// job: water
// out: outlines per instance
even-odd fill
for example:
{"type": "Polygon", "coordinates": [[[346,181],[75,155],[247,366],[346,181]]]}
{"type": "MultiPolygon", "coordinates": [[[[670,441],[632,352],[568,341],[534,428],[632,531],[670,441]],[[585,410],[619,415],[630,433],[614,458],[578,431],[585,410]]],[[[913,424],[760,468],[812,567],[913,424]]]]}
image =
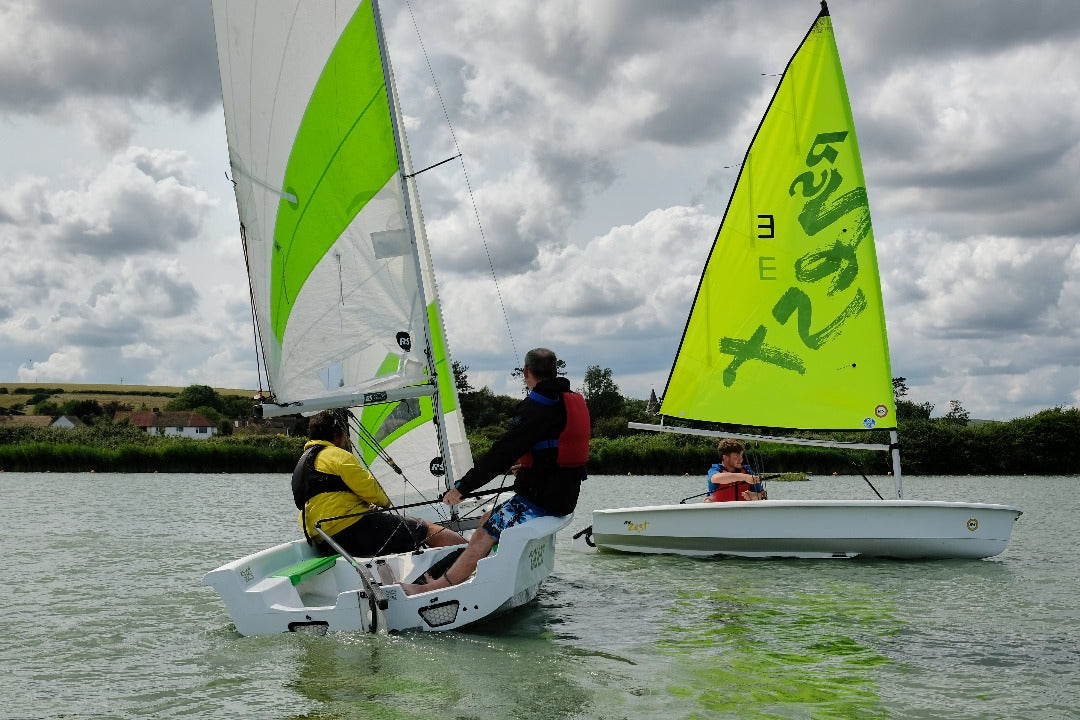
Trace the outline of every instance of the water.
{"type": "MultiPolygon", "coordinates": [[[[559,538],[556,569],[535,604],[467,632],[437,634],[238,637],[216,593],[199,585],[203,573],[219,564],[297,534],[287,481],[284,475],[0,474],[4,609],[0,619],[0,718],[509,718],[941,718],[1075,718],[1080,704],[1080,577],[1077,478],[905,478],[906,496],[915,499],[964,499],[1017,504],[1024,509],[1007,552],[993,560],[944,562],[707,560],[574,552],[571,533],[588,524],[592,508],[678,499],[701,491],[699,477],[593,477],[586,484],[577,518],[559,538]]],[[[874,497],[859,477],[770,484],[773,497],[874,497]]],[[[883,495],[892,481],[876,478],[883,495]]]]}

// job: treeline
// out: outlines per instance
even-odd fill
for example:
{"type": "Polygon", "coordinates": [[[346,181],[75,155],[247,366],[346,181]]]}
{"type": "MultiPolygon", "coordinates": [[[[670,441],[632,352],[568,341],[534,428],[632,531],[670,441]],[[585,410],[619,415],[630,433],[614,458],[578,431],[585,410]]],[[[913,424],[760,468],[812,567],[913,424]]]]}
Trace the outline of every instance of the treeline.
{"type": "Polygon", "coordinates": [[[218,436],[202,440],[180,437],[151,435],[126,423],[99,422],[93,425],[71,429],[16,427],[0,427],[0,470],[14,471],[101,472],[291,472],[302,449],[304,438],[277,434],[248,434],[232,436],[218,436]]]}
{"type": "MultiPolygon", "coordinates": [[[[934,404],[909,401],[905,377],[894,378],[902,469],[905,474],[938,475],[970,474],[975,475],[1080,474],[1080,409],[1057,407],[1009,421],[973,423],[959,400],[952,400],[947,414],[931,419],[934,404]]],[[[702,474],[717,458],[715,440],[677,434],[634,431],[628,428],[629,422],[658,423],[658,401],[654,396],[648,401],[623,397],[609,370],[590,365],[580,390],[588,405],[594,426],[589,471],[596,474],[702,474]]],[[[754,441],[747,448],[754,465],[763,472],[806,472],[814,474],[885,474],[891,471],[891,457],[885,452],[787,445],[754,441]]],[[[495,395],[488,389],[473,390],[467,381],[467,367],[454,364],[467,431],[475,454],[482,452],[500,435],[517,399],[495,395]]],[[[889,444],[889,435],[885,430],[868,433],[824,433],[830,439],[851,442],[889,444]]],[[[759,435],[798,435],[803,433],[745,426],[710,424],[704,429],[759,435]]]]}
{"type": "MultiPolygon", "coordinates": [[[[69,408],[88,411],[79,417],[88,425],[73,429],[0,426],[0,471],[189,472],[291,472],[303,446],[305,422],[298,419],[289,435],[262,431],[256,422],[232,435],[199,440],[148,434],[126,422],[115,423],[104,410],[98,414],[92,404],[69,408]]],[[[957,400],[944,417],[931,418],[932,404],[907,401],[903,377],[895,380],[902,465],[905,474],[968,475],[1080,474],[1080,409],[1054,408],[1006,422],[973,423],[957,400]]],[[[700,475],[716,458],[716,440],[684,435],[629,430],[628,422],[658,422],[656,398],[648,401],[622,397],[609,369],[589,367],[582,390],[593,418],[593,436],[589,467],[592,474],[700,475]]],[[[762,472],[805,472],[813,474],[885,474],[892,469],[887,453],[786,445],[756,441],[747,444],[751,462],[762,472]]],[[[465,366],[454,364],[462,411],[474,456],[482,453],[502,434],[519,399],[469,387],[465,366]]],[[[248,398],[223,397],[207,386],[190,386],[168,400],[167,409],[195,409],[214,414],[232,431],[232,418],[251,422],[252,406],[248,398]]],[[[888,444],[887,432],[832,434],[831,439],[888,444]]],[[[710,429],[751,434],[777,434],[761,428],[713,425],[710,429]]]]}

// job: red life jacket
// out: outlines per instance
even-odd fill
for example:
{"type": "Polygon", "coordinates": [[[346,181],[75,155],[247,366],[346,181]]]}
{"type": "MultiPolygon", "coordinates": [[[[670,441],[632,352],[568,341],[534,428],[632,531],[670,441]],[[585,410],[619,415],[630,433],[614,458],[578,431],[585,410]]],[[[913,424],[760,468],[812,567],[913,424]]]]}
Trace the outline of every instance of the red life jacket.
{"type": "MultiPolygon", "coordinates": [[[[546,449],[552,447],[558,447],[557,463],[560,468],[582,467],[587,464],[591,431],[590,417],[583,395],[569,391],[562,393],[562,399],[566,408],[567,420],[566,426],[557,439],[543,440],[533,446],[532,450],[546,449]]],[[[523,467],[532,467],[534,463],[531,450],[518,459],[517,464],[523,467]]],[[[546,405],[558,402],[537,393],[530,393],[531,398],[546,405]]]]}
{"type": "Polygon", "coordinates": [[[732,483],[722,485],[718,485],[716,490],[712,494],[712,500],[715,502],[720,502],[739,501],[743,500],[742,493],[751,489],[752,484],[740,480],[732,483]]]}

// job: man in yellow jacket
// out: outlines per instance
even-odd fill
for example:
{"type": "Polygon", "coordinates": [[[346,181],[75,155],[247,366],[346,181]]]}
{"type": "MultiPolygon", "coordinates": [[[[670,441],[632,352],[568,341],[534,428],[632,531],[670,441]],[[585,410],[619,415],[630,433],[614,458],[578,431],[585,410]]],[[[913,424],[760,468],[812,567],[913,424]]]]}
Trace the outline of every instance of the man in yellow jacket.
{"type": "Polygon", "coordinates": [[[300,524],[309,542],[314,542],[321,554],[328,555],[337,552],[323,542],[314,525],[322,519],[351,515],[355,516],[323,523],[320,527],[350,554],[363,557],[415,551],[425,544],[432,547],[463,544],[467,541],[457,533],[420,518],[379,510],[391,507],[392,503],[379,483],[348,449],[349,443],[344,419],[333,411],[323,411],[309,420],[308,441],[294,471],[292,484],[295,503],[300,511],[300,524]]]}

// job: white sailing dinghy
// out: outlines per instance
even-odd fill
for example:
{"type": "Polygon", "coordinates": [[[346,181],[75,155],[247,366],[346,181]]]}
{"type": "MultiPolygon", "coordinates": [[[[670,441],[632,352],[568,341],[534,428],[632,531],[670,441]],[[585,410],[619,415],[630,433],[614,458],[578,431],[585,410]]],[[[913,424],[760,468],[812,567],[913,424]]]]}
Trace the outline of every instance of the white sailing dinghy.
{"type": "Polygon", "coordinates": [[[821,12],[787,66],[747,153],[700,282],[661,404],[661,416],[693,421],[806,430],[890,431],[890,443],[839,443],[809,439],[752,436],[634,423],[632,428],[891,452],[897,499],[877,501],[829,500],[770,500],[686,504],[595,510],[591,539],[599,547],[629,552],[780,557],[986,558],[1004,551],[1020,508],[990,504],[904,500],[896,428],[896,414],[878,270],[866,191],[851,112],[827,6],[823,1],[821,12]]]}
{"type": "MultiPolygon", "coordinates": [[[[338,0],[334,3],[275,0],[213,0],[213,6],[231,167],[262,354],[272,397],[262,403],[264,417],[349,407],[354,448],[377,478],[399,477],[403,487],[386,489],[399,505],[418,492],[429,501],[439,498],[473,463],[457,398],[439,310],[435,279],[376,1],[338,0]]],[[[554,533],[569,523],[569,517],[537,519],[505,531],[495,553],[481,560],[473,577],[458,586],[408,597],[400,589],[456,548],[440,548],[374,558],[318,557],[303,538],[261,551],[208,572],[203,583],[217,589],[241,635],[307,630],[385,631],[454,629],[530,601],[554,566],[554,533]]]]}

